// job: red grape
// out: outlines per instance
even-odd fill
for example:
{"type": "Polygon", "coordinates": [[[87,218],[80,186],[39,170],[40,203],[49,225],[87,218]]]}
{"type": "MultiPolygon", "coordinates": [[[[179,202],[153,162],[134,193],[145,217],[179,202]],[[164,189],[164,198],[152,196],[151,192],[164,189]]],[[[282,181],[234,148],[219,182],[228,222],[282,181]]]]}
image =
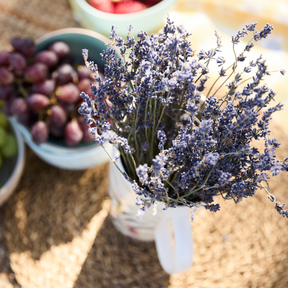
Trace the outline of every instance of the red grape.
{"type": "Polygon", "coordinates": [[[21,48],[20,52],[27,58],[31,57],[33,54],[35,50],[35,43],[33,39],[29,37],[27,37],[23,39],[21,48]]]}
{"type": "Polygon", "coordinates": [[[58,56],[60,58],[64,57],[65,55],[69,54],[70,50],[70,48],[66,43],[61,41],[57,41],[50,45],[49,50],[55,52],[58,56]]]}
{"type": "Polygon", "coordinates": [[[85,119],[84,118],[80,118],[79,117],[78,122],[83,133],[83,142],[88,143],[90,143],[94,141],[94,138],[88,129],[89,127],[86,123],[85,119]]]}
{"type": "Polygon", "coordinates": [[[50,68],[54,66],[58,63],[58,57],[56,53],[52,51],[46,51],[46,50],[38,53],[35,58],[35,62],[40,62],[47,65],[50,68]]]}
{"type": "Polygon", "coordinates": [[[35,111],[41,110],[45,108],[46,108],[49,103],[49,98],[43,94],[35,93],[31,95],[27,98],[27,103],[30,109],[34,110],[35,111]]]}
{"type": "Polygon", "coordinates": [[[32,87],[32,91],[36,93],[44,94],[44,95],[48,96],[53,92],[55,91],[56,84],[54,79],[45,79],[45,80],[40,82],[34,83],[33,83],[32,87]]]}
{"type": "Polygon", "coordinates": [[[10,53],[7,51],[0,51],[0,66],[9,66],[9,57],[10,53]]]}
{"type": "Polygon", "coordinates": [[[3,100],[7,98],[12,95],[12,85],[0,85],[0,100],[3,100]]]}
{"type": "MultiPolygon", "coordinates": [[[[93,94],[91,90],[91,84],[90,86],[91,81],[92,80],[90,80],[86,78],[87,79],[83,79],[78,82],[77,86],[79,90],[79,91],[84,92],[90,96],[91,97],[93,97],[93,94]]],[[[94,81],[95,83],[95,80],[94,81]]]]}
{"type": "Polygon", "coordinates": [[[85,78],[81,80],[77,83],[77,86],[80,91],[84,91],[85,89],[85,91],[91,88],[90,84],[91,82],[92,81],[86,78],[85,78]]]}
{"type": "Polygon", "coordinates": [[[38,121],[33,125],[31,129],[31,133],[33,141],[37,144],[41,144],[47,141],[48,139],[48,135],[49,133],[48,128],[46,123],[42,121],[38,121]]]}
{"type": "Polygon", "coordinates": [[[64,139],[67,145],[70,146],[74,146],[78,145],[81,141],[83,137],[83,133],[78,122],[76,121],[72,121],[68,122],[65,128],[64,135],[64,139]]]}
{"type": "Polygon", "coordinates": [[[0,83],[3,85],[7,85],[12,84],[13,80],[14,80],[14,76],[13,73],[10,72],[6,67],[2,66],[1,68],[0,66],[0,83]]]}
{"type": "Polygon", "coordinates": [[[55,105],[51,107],[50,121],[50,125],[58,127],[63,127],[67,121],[67,116],[65,111],[62,107],[58,105],[55,105]]]}
{"type": "Polygon", "coordinates": [[[66,103],[73,103],[77,102],[80,98],[80,92],[75,84],[71,83],[68,83],[68,84],[61,86],[56,90],[56,94],[60,100],[66,103]]]}
{"type": "Polygon", "coordinates": [[[48,68],[45,64],[41,63],[35,63],[26,70],[24,75],[26,80],[33,83],[43,81],[46,77],[48,72],[48,68]]]}
{"type": "Polygon", "coordinates": [[[16,37],[12,37],[10,41],[11,44],[15,51],[20,52],[22,47],[23,39],[21,37],[15,36],[16,37]]]}
{"type": "Polygon", "coordinates": [[[78,67],[78,76],[79,80],[81,80],[85,78],[90,79],[92,82],[94,79],[94,78],[93,74],[90,69],[86,66],[80,65],[82,66],[78,67]]]}
{"type": "Polygon", "coordinates": [[[26,60],[23,55],[17,52],[13,52],[15,53],[10,53],[9,58],[9,62],[10,64],[13,68],[16,75],[20,75],[23,74],[26,68],[27,63],[26,60]]]}
{"type": "Polygon", "coordinates": [[[14,115],[19,115],[23,113],[27,110],[27,104],[24,98],[15,98],[12,102],[10,106],[10,113],[14,115]]]}
{"type": "Polygon", "coordinates": [[[76,72],[73,67],[69,64],[63,64],[54,72],[52,76],[56,81],[58,85],[61,85],[66,84],[70,82],[78,82],[78,77],[76,72]]]}

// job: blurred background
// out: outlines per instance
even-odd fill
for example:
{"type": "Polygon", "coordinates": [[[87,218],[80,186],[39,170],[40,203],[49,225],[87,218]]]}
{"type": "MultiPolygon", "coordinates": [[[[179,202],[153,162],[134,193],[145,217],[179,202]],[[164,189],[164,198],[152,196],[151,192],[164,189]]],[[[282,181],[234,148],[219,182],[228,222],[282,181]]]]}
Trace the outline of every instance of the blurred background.
{"type": "MultiPolygon", "coordinates": [[[[108,179],[108,163],[82,171],[69,171],[53,167],[42,161],[27,147],[25,169],[18,187],[11,198],[0,209],[0,288],[17,287],[34,288],[45,287],[77,288],[100,287],[189,287],[193,288],[270,287],[283,288],[288,286],[288,221],[280,216],[268,200],[264,192],[260,191],[255,196],[236,205],[219,200],[221,211],[216,213],[200,210],[192,223],[194,238],[194,264],[187,273],[168,275],[162,269],[158,260],[154,242],[139,242],[128,238],[116,231],[108,215],[110,204],[107,191],[108,179]]],[[[267,23],[274,24],[274,32],[251,51],[251,58],[255,59],[261,54],[271,70],[288,69],[288,2],[284,0],[265,1],[261,0],[230,1],[226,0],[178,0],[168,14],[177,24],[182,24],[192,35],[190,39],[194,50],[208,49],[216,46],[215,29],[222,38],[223,50],[227,63],[232,62],[231,35],[234,35],[248,23],[258,22],[258,31],[267,23]]],[[[70,1],[64,0],[0,0],[0,50],[10,50],[10,37],[17,35],[36,39],[51,31],[68,27],[85,27],[79,20],[79,10],[75,12],[75,3],[81,5],[81,0],[70,1]]],[[[284,77],[275,71],[267,80],[267,86],[272,88],[277,95],[275,104],[281,101],[285,106],[284,110],[272,117],[272,134],[282,143],[278,158],[286,158],[288,150],[288,116],[287,73],[284,77]]],[[[288,185],[286,173],[270,182],[270,188],[279,201],[288,203],[287,185],[288,185]]],[[[94,30],[100,32],[99,21],[94,30]]],[[[166,17],[161,17],[163,25],[166,17]]],[[[155,27],[154,33],[161,27],[155,27]]]]}

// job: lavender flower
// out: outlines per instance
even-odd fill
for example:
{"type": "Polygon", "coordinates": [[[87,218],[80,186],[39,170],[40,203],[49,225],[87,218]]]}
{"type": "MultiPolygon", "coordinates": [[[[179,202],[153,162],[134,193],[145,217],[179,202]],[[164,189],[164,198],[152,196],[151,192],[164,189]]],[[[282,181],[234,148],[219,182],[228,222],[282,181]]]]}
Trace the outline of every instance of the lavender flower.
{"type": "MultiPolygon", "coordinates": [[[[150,200],[137,202],[140,208],[139,212],[140,216],[148,205],[164,202],[166,208],[181,205],[195,208],[201,205],[213,213],[220,209],[216,196],[221,196],[226,200],[230,199],[237,203],[245,198],[253,196],[259,187],[265,190],[280,215],[288,217],[288,213],[285,204],[276,201],[276,197],[271,194],[267,182],[269,178],[265,172],[269,171],[273,177],[284,171],[288,173],[288,165],[286,158],[282,161],[275,159],[276,151],[280,145],[277,140],[269,138],[270,131],[269,124],[272,114],[282,109],[282,104],[270,105],[276,94],[262,82],[270,73],[262,55],[247,64],[242,71],[238,71],[238,62],[245,62],[247,55],[257,41],[265,38],[273,31],[273,26],[268,24],[258,33],[255,23],[248,24],[232,38],[232,49],[249,34],[253,34],[243,51],[236,55],[233,63],[225,68],[225,60],[221,53],[221,39],[216,31],[216,47],[206,51],[201,50],[196,57],[188,38],[190,34],[181,26],[177,26],[168,17],[166,26],[156,35],[149,36],[145,31],[139,31],[137,40],[130,34],[132,27],[129,26],[127,40],[117,35],[116,28],[112,27],[108,48],[100,54],[105,63],[103,80],[99,78],[97,65],[88,61],[88,51],[83,48],[83,56],[86,64],[94,73],[99,85],[90,87],[96,99],[91,99],[84,93],[80,94],[84,100],[79,110],[90,126],[93,122],[97,128],[89,128],[98,144],[108,140],[119,148],[123,165],[126,170],[122,175],[131,183],[136,195],[148,196],[150,200]],[[210,87],[205,86],[209,77],[211,61],[221,67],[218,77],[210,87]],[[253,144],[253,140],[263,140],[266,148],[260,152],[253,144]],[[227,88],[225,95],[219,95],[218,91],[222,86],[227,88]],[[246,78],[246,73],[252,73],[252,69],[255,74],[246,78]],[[118,47],[119,56],[114,47],[118,47]]],[[[285,74],[285,70],[280,70],[281,75],[285,74]]]]}

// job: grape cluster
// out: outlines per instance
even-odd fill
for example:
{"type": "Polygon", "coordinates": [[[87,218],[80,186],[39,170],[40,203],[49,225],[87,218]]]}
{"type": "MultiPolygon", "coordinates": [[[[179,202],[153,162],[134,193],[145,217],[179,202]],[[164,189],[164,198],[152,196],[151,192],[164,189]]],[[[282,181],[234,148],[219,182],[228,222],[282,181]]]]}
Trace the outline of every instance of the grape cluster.
{"type": "Polygon", "coordinates": [[[35,42],[30,38],[13,37],[10,42],[13,48],[12,51],[0,51],[0,100],[5,100],[4,112],[9,115],[13,115],[17,116],[19,122],[29,127],[31,132],[32,138],[37,145],[45,142],[49,139],[63,139],[67,146],[77,146],[81,141],[87,143],[93,142],[93,138],[84,119],[80,117],[77,111],[83,101],[80,95],[82,91],[93,97],[90,84],[97,85],[97,84],[90,70],[85,66],[74,63],[73,59],[70,54],[70,48],[65,42],[59,41],[53,43],[45,50],[35,53],[35,42]]]}

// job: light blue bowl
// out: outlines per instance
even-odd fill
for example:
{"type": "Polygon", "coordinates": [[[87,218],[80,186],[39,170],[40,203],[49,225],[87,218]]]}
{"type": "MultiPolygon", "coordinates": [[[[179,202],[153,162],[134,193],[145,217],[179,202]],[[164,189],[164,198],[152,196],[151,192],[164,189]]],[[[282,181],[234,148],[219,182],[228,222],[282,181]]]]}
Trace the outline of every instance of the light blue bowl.
{"type": "Polygon", "coordinates": [[[96,9],[90,5],[84,0],[69,0],[69,2],[73,11],[75,20],[80,23],[82,27],[98,32],[109,37],[111,31],[111,27],[113,26],[117,27],[117,34],[124,37],[126,37],[129,24],[133,26],[132,33],[135,37],[140,30],[145,31],[148,33],[157,33],[159,29],[163,27],[168,13],[173,10],[178,0],[163,0],[159,3],[151,7],[139,12],[126,14],[115,14],[103,12],[96,9]]]}
{"type": "MultiPolygon", "coordinates": [[[[27,144],[34,152],[38,157],[51,165],[62,169],[73,170],[81,170],[90,168],[111,160],[104,150],[104,149],[95,143],[85,144],[81,144],[76,147],[69,147],[64,144],[63,141],[55,142],[48,141],[39,145],[33,143],[29,128],[17,122],[15,118],[11,120],[14,125],[17,126],[27,144]]],[[[36,52],[46,49],[51,44],[56,41],[65,41],[70,47],[70,54],[76,63],[84,65],[84,61],[82,55],[82,49],[84,48],[89,50],[89,60],[92,60],[99,65],[104,65],[100,55],[106,48],[105,43],[109,42],[109,39],[96,32],[80,28],[68,28],[58,30],[48,33],[36,40],[36,52]]],[[[108,143],[105,143],[106,150],[112,153],[112,145],[108,143]]]]}

